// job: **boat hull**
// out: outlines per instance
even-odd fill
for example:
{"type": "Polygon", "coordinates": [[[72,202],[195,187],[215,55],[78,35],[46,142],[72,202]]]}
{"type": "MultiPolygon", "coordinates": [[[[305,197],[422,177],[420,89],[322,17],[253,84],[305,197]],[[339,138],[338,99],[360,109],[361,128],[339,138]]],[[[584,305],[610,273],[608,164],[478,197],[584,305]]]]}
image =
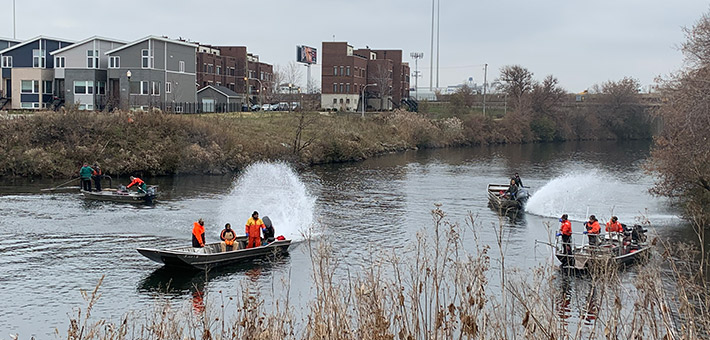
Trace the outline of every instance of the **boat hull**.
{"type": "Polygon", "coordinates": [[[87,199],[94,200],[115,202],[124,203],[152,203],[155,198],[155,194],[150,194],[134,192],[120,192],[113,190],[104,190],[99,192],[93,191],[89,191],[81,190],[82,195],[87,199]]]}
{"type": "Polygon", "coordinates": [[[165,265],[171,267],[192,268],[202,270],[206,270],[215,267],[244,262],[257,258],[263,258],[271,256],[283,255],[287,252],[291,242],[290,240],[278,240],[263,246],[245,249],[243,247],[246,243],[246,238],[242,237],[237,239],[235,244],[239,244],[240,249],[227,251],[223,242],[213,243],[208,244],[203,248],[186,247],[162,250],[146,248],[138,248],[137,251],[144,256],[154,261],[165,265]]]}

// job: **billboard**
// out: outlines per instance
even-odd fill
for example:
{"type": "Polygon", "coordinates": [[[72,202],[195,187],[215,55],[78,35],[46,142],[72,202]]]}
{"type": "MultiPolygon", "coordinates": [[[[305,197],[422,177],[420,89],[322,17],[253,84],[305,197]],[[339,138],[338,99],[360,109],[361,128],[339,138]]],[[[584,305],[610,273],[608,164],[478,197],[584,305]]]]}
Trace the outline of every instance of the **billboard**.
{"type": "Polygon", "coordinates": [[[309,64],[317,64],[317,49],[312,47],[304,46],[297,46],[297,62],[309,64]]]}

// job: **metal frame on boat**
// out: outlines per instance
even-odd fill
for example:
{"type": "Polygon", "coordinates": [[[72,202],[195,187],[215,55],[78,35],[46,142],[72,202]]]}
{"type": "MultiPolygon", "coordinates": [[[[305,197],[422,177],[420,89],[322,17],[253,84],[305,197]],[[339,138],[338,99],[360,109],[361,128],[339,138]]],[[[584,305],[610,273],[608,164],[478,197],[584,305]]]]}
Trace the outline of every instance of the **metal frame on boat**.
{"type": "Polygon", "coordinates": [[[578,245],[574,244],[574,239],[570,245],[571,251],[571,255],[565,252],[565,245],[562,241],[560,236],[557,237],[555,246],[555,255],[562,265],[563,268],[581,270],[587,270],[596,266],[623,266],[630,265],[642,258],[648,255],[651,246],[646,240],[646,231],[641,225],[635,225],[623,233],[611,233],[598,236],[599,244],[595,245],[586,244],[578,245]]]}
{"type": "Polygon", "coordinates": [[[219,242],[206,244],[204,248],[196,248],[189,246],[162,250],[147,248],[137,248],[139,253],[152,260],[170,267],[184,267],[205,270],[211,268],[240,262],[244,262],[252,259],[283,254],[287,253],[291,240],[277,240],[262,246],[250,248],[246,248],[247,236],[239,236],[235,242],[233,250],[227,250],[227,245],[223,242],[219,242]]]}

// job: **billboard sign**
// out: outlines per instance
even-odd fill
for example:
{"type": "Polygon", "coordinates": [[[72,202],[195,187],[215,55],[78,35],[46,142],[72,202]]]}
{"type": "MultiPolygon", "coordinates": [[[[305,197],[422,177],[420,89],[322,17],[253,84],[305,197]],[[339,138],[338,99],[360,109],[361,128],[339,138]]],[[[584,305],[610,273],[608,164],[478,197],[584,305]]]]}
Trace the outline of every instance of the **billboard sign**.
{"type": "Polygon", "coordinates": [[[297,46],[297,62],[309,64],[317,64],[317,49],[312,47],[304,46],[297,46]]]}

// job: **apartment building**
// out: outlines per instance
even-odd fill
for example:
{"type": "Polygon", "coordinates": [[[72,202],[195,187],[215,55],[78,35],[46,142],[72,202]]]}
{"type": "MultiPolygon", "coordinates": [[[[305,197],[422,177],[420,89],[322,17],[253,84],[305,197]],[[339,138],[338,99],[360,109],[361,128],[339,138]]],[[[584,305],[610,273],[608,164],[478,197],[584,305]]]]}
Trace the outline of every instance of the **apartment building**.
{"type": "Polygon", "coordinates": [[[53,102],[55,93],[54,82],[54,60],[49,53],[75,43],[73,41],[43,36],[39,36],[23,42],[14,44],[0,51],[0,91],[3,95],[0,107],[8,107],[12,109],[38,109],[47,108],[49,103],[53,102]]]}
{"type": "Polygon", "coordinates": [[[149,36],[116,48],[105,53],[108,58],[108,103],[115,103],[115,107],[146,110],[152,107],[160,107],[178,112],[182,111],[182,103],[197,103],[196,90],[196,65],[197,45],[183,41],[154,36],[149,36]]]}
{"type": "Polygon", "coordinates": [[[408,63],[402,62],[402,50],[394,50],[355,49],[346,42],[322,42],[322,83],[321,107],[325,109],[352,111],[362,109],[363,105],[378,110],[389,110],[400,105],[402,99],[409,97],[409,68],[408,63]]]}
{"type": "Polygon", "coordinates": [[[273,77],[273,66],[259,60],[259,56],[248,52],[246,46],[221,46],[199,45],[197,55],[197,82],[200,89],[210,85],[223,87],[249,98],[249,105],[258,104],[263,91],[271,92],[273,77]]]}
{"type": "Polygon", "coordinates": [[[17,44],[21,43],[21,41],[13,39],[0,37],[0,50],[3,50],[17,44]]]}
{"type": "Polygon", "coordinates": [[[71,45],[54,51],[50,53],[54,59],[54,83],[56,96],[63,104],[76,104],[79,110],[103,110],[108,103],[107,96],[107,88],[108,72],[111,61],[106,52],[125,45],[126,42],[113,39],[94,36],[71,45]]]}

